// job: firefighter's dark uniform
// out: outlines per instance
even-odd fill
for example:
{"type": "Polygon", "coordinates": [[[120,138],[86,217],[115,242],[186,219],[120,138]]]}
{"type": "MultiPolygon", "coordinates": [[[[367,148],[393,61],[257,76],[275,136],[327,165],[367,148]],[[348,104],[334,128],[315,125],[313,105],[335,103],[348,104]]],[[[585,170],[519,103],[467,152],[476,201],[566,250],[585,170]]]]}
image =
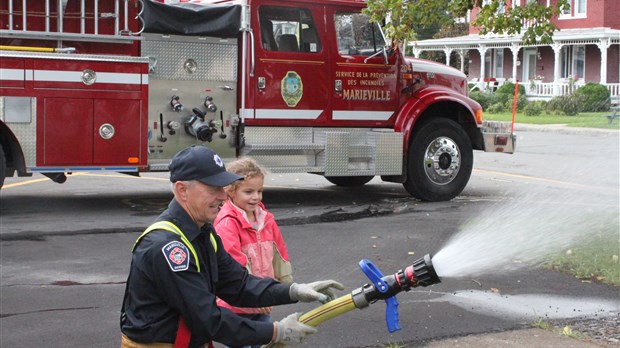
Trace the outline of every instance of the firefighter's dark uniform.
{"type": "Polygon", "coordinates": [[[186,239],[184,243],[180,235],[159,228],[145,234],[136,242],[121,313],[121,332],[133,342],[146,343],[156,342],[165,343],[175,342],[181,316],[191,332],[190,347],[200,347],[215,340],[230,346],[239,346],[253,344],[265,344],[271,341],[273,333],[273,323],[251,321],[238,316],[226,309],[216,306],[216,295],[233,305],[243,307],[264,307],[292,303],[289,294],[289,285],[281,284],[270,278],[258,278],[251,275],[225,251],[220,239],[214,232],[213,228],[209,223],[199,229],[174,198],[166,210],[159,216],[158,221],[168,221],[178,227],[186,239]]]}

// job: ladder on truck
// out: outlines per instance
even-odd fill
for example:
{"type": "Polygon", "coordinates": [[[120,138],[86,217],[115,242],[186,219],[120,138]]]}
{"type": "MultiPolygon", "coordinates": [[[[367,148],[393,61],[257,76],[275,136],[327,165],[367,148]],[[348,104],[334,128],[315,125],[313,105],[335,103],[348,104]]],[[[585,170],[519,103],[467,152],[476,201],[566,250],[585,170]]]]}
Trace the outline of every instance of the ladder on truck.
{"type": "MultiPolygon", "coordinates": [[[[100,42],[128,43],[141,39],[140,34],[143,26],[140,19],[139,28],[135,33],[130,30],[130,21],[135,19],[129,17],[129,0],[36,0],[32,1],[24,0],[9,0],[0,4],[0,37],[5,39],[16,38],[21,39],[56,40],[100,42]]],[[[142,0],[138,0],[140,5],[142,11],[142,0]]]]}

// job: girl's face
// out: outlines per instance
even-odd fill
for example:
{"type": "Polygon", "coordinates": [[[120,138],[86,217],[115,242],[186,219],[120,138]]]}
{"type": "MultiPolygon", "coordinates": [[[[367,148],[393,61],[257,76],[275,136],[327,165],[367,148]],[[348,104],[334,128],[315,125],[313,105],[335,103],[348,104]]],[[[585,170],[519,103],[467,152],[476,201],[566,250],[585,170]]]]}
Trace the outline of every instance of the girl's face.
{"type": "Polygon", "coordinates": [[[256,176],[258,177],[245,178],[235,190],[229,193],[230,198],[235,205],[245,211],[249,219],[254,219],[254,213],[258,207],[259,203],[262,201],[263,185],[264,177],[256,176]]]}

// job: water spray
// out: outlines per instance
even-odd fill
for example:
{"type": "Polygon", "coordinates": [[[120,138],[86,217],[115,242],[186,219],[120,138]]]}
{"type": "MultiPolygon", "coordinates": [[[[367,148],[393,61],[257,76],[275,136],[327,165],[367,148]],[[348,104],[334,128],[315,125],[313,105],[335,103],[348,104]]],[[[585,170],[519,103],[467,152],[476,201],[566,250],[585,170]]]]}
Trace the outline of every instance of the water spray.
{"type": "MultiPolygon", "coordinates": [[[[407,291],[420,286],[425,287],[442,282],[433,267],[431,255],[428,254],[417,260],[411,265],[391,275],[384,276],[381,272],[371,261],[364,259],[359,262],[360,267],[370,282],[354,290],[349,294],[338,298],[320,306],[300,316],[299,321],[305,324],[315,327],[328,320],[357,308],[362,309],[379,300],[384,300],[386,304],[386,324],[390,333],[401,329],[398,323],[398,303],[395,295],[403,291],[407,291]]],[[[282,347],[282,344],[269,343],[262,348],[282,347]]]]}

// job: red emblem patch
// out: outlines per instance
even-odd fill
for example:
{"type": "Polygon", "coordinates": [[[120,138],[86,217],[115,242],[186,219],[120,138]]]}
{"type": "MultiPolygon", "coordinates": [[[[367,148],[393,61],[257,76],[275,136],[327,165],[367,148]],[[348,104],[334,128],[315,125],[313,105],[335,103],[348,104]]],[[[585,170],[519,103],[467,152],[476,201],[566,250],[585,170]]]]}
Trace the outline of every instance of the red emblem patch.
{"type": "Polygon", "coordinates": [[[170,252],[169,256],[170,261],[171,261],[176,264],[179,265],[185,262],[187,255],[183,250],[177,247],[170,252]]]}
{"type": "Polygon", "coordinates": [[[190,256],[188,248],[180,241],[171,241],[162,248],[162,252],[170,268],[173,272],[184,271],[188,270],[190,261],[190,256]]]}

